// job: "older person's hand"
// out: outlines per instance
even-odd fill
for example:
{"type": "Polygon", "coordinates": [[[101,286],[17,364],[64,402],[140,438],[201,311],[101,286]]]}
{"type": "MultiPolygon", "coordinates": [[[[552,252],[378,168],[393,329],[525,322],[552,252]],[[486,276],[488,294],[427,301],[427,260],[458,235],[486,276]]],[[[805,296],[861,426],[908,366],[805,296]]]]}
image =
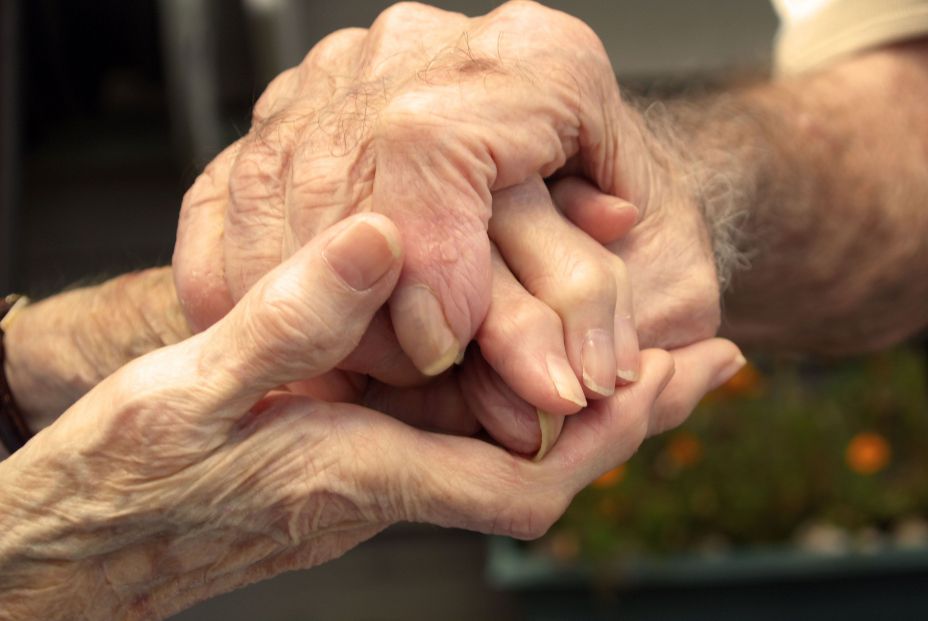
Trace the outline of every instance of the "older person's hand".
{"type": "Polygon", "coordinates": [[[642,353],[641,380],[568,420],[560,442],[542,463],[529,462],[479,440],[426,433],[359,406],[322,402],[276,389],[290,381],[326,373],[357,344],[375,311],[387,300],[400,273],[402,252],[400,233],[383,215],[356,215],[327,230],[258,282],[229,315],[204,333],[136,360],[101,383],[0,467],[0,606],[11,619],[159,618],[217,593],[291,569],[316,565],[335,557],[395,521],[414,520],[529,538],[543,533],[579,489],[604,470],[630,457],[646,434],[668,420],[651,416],[652,408],[685,411],[738,362],[737,348],[720,339],[698,344],[670,356],[657,350],[642,353]],[[690,371],[670,382],[675,359],[690,371]]]}
{"type": "MultiPolygon", "coordinates": [[[[371,210],[389,215],[402,230],[409,256],[382,328],[392,328],[416,368],[430,375],[449,367],[484,322],[491,299],[492,252],[487,230],[493,193],[564,170],[581,172],[607,193],[627,199],[643,211],[643,220],[628,242],[639,328],[646,344],[683,345],[715,333],[718,321],[718,290],[707,233],[696,205],[678,178],[682,173],[632,110],[623,104],[606,54],[594,33],[578,20],[533,3],[513,1],[476,20],[416,4],[399,4],[384,12],[369,30],[340,30],[317,45],[300,65],[277,78],[257,103],[251,132],[215,160],[186,195],[174,263],[179,293],[193,325],[202,328],[217,320],[264,274],[330,224],[354,212],[371,210]]],[[[571,368],[583,378],[582,347],[594,335],[598,361],[613,355],[613,319],[580,314],[562,318],[571,368]]],[[[501,260],[509,266],[543,261],[547,249],[515,244],[509,236],[496,242],[501,260]]],[[[581,308],[584,296],[602,284],[575,278],[569,287],[550,286],[547,291],[576,293],[569,307],[581,308]]],[[[559,303],[540,293],[540,299],[555,309],[559,303]]],[[[619,316],[631,317],[632,309],[619,309],[619,316]]]]}

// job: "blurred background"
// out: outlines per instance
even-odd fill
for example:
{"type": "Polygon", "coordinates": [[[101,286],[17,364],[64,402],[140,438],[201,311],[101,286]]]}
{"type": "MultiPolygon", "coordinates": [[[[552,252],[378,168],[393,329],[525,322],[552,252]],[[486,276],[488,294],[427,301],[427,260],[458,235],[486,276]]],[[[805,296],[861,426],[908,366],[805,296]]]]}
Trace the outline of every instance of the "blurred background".
{"type": "MultiPolygon", "coordinates": [[[[399,526],[324,567],[289,574],[211,601],[175,617],[182,620],[287,619],[713,619],[928,618],[928,404],[924,347],[914,343],[883,354],[837,363],[754,357],[757,362],[712,396],[682,430],[649,443],[628,466],[608,473],[580,495],[568,514],[543,541],[527,544],[419,526],[399,526]]],[[[41,295],[129,270],[170,262],[180,198],[203,166],[226,145],[248,131],[251,106],[273,76],[299,61],[323,35],[345,26],[367,26],[389,2],[289,0],[0,0],[0,289],[41,295]]],[[[603,39],[623,84],[634,90],[674,92],[704,85],[734,74],[767,72],[776,20],[767,0],[582,0],[547,3],[587,20],[603,39]]],[[[461,0],[434,3],[470,14],[486,13],[497,2],[461,0]]]]}

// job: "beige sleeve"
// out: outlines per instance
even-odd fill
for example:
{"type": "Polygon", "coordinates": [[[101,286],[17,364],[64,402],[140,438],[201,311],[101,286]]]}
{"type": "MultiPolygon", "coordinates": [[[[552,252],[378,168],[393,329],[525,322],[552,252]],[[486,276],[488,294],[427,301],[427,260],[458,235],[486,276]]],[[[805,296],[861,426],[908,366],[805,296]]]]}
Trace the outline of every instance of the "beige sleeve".
{"type": "Polygon", "coordinates": [[[849,54],[877,46],[928,35],[928,0],[773,0],[781,19],[781,26],[777,37],[775,53],[775,67],[778,74],[791,74],[821,67],[849,54]]]}

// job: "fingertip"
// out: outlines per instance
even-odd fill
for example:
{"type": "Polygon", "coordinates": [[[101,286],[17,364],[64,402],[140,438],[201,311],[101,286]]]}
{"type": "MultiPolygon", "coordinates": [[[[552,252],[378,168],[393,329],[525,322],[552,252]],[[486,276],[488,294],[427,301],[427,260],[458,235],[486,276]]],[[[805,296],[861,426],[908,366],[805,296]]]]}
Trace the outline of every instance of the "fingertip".
{"type": "Polygon", "coordinates": [[[640,215],[638,208],[627,200],[605,193],[581,177],[567,177],[552,185],[550,192],[553,201],[569,221],[600,243],[607,244],[617,241],[627,235],[637,222],[640,215]]]}
{"type": "Polygon", "coordinates": [[[708,389],[709,391],[714,390],[727,382],[733,377],[747,364],[747,360],[738,347],[733,343],[724,339],[713,339],[712,345],[716,350],[716,358],[717,364],[716,371],[711,378],[708,389]]]}
{"type": "Polygon", "coordinates": [[[614,322],[614,329],[616,356],[616,372],[618,385],[626,385],[638,381],[640,374],[640,351],[636,325],[631,315],[617,312],[614,322]]]}

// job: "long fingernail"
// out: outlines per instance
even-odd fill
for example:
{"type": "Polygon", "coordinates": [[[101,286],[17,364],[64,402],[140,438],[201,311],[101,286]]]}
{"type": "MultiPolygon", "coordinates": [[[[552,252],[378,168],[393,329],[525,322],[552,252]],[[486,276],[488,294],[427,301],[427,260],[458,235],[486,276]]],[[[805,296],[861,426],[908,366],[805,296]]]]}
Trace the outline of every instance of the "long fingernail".
{"type": "Polygon", "coordinates": [[[323,252],[324,259],[343,282],[355,291],[364,291],[375,285],[393,266],[401,253],[399,245],[392,235],[379,229],[373,222],[359,221],[349,226],[328,243],[323,252]]]}
{"type": "Polygon", "coordinates": [[[733,377],[747,364],[747,360],[743,355],[739,353],[732,362],[716,375],[712,382],[710,391],[713,390],[726,383],[733,377]]]}
{"type": "Polygon", "coordinates": [[[581,386],[575,375],[573,370],[566,358],[559,356],[549,354],[546,358],[546,364],[548,373],[554,385],[556,392],[560,397],[581,407],[586,407],[587,402],[581,386]]]}
{"type": "Polygon", "coordinates": [[[538,462],[547,454],[557,441],[564,424],[564,416],[555,415],[539,409],[538,408],[537,413],[541,434],[541,440],[539,449],[532,460],[538,462]]]}
{"type": "Polygon", "coordinates": [[[615,324],[615,341],[617,370],[616,375],[621,385],[636,382],[639,378],[640,355],[637,329],[631,316],[621,315],[616,317],[615,324]]]}
{"type": "Polygon", "coordinates": [[[583,383],[590,390],[605,397],[612,395],[615,389],[616,373],[616,357],[614,353],[614,340],[609,333],[601,329],[592,329],[587,332],[581,347],[581,360],[583,383]]]}
{"type": "Polygon", "coordinates": [[[424,375],[434,376],[443,372],[453,364],[462,350],[458,340],[449,326],[437,297],[426,285],[414,285],[395,292],[395,306],[390,310],[405,321],[412,321],[416,326],[417,341],[407,352],[415,365],[424,375]]]}

